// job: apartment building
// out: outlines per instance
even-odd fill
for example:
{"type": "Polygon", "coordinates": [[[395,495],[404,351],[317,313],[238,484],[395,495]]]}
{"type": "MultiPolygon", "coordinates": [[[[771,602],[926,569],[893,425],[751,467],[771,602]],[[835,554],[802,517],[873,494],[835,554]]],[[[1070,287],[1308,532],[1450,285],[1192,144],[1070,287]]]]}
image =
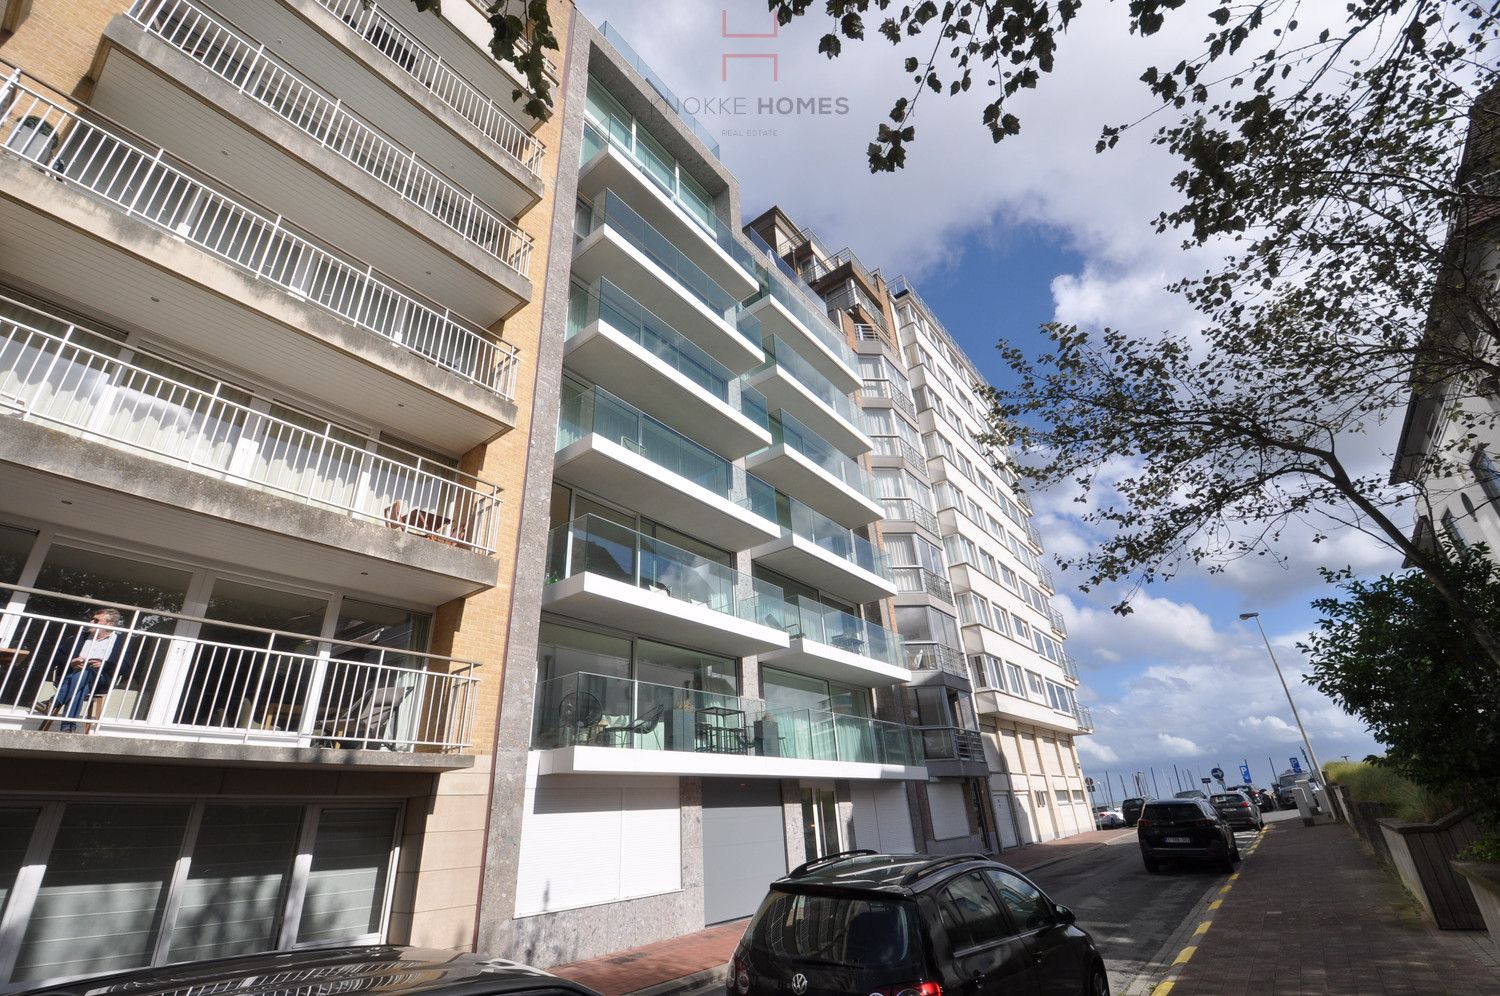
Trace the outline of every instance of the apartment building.
{"type": "MultiPolygon", "coordinates": [[[[449,0],[442,18],[403,0],[8,0],[0,6],[0,823],[0,988],[164,962],[351,940],[469,947],[474,941],[532,409],[561,120],[530,121],[509,98],[519,80],[488,56],[481,6],[449,0]]],[[[570,8],[555,4],[561,33],[570,8]]]]}
{"type": "Polygon", "coordinates": [[[923,731],[930,781],[910,794],[929,851],[993,850],[1069,835],[1094,828],[1074,739],[1092,729],[1088,711],[1077,703],[1078,670],[1064,648],[1067,629],[1048,599],[1056,590],[1009,455],[979,441],[988,425],[982,375],[912,286],[902,277],[888,283],[847,248],[834,251],[775,207],[750,223],[817,290],[852,338],[862,366],[861,403],[874,446],[873,471],[886,515],[879,528],[898,589],[891,614],[915,677],[902,692],[907,720],[923,731]]]}
{"type": "Polygon", "coordinates": [[[873,445],[852,395],[861,385],[858,359],[818,298],[772,254],[739,231],[739,190],[708,130],[679,111],[671,90],[608,23],[596,28],[577,19],[566,58],[557,200],[575,207],[554,217],[551,258],[530,470],[522,503],[522,545],[535,553],[520,564],[496,769],[496,801],[481,920],[481,947],[545,966],[682,934],[753,913],[769,881],[807,859],[856,846],[908,851],[916,845],[904,785],[926,779],[921,740],[906,724],[877,716],[877,691],[910,680],[904,649],[878,610],[897,590],[873,528],[883,511],[864,461],[873,445]]]}
{"type": "Polygon", "coordinates": [[[1500,517],[1496,513],[1500,496],[1500,433],[1495,422],[1500,413],[1500,382],[1480,375],[1475,362],[1455,363],[1463,372],[1444,375],[1439,357],[1448,349],[1458,356],[1485,350],[1496,308],[1496,274],[1500,267],[1500,211],[1494,199],[1500,190],[1500,87],[1484,93],[1472,109],[1457,184],[1470,195],[1455,214],[1448,234],[1446,270],[1428,313],[1425,345],[1432,347],[1426,369],[1412,372],[1412,389],[1392,470],[1392,481],[1413,481],[1423,488],[1426,507],[1419,507],[1413,536],[1421,544],[1440,542],[1461,548],[1485,544],[1492,555],[1500,549],[1500,517]]]}

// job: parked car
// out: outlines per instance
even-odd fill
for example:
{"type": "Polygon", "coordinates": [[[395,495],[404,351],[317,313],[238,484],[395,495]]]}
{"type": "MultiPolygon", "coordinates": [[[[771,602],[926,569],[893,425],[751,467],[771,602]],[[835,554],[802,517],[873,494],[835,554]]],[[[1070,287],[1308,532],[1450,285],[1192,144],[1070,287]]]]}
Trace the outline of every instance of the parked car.
{"type": "Polygon", "coordinates": [[[1146,800],[1138,797],[1122,800],[1120,811],[1125,821],[1125,826],[1130,827],[1135,826],[1146,800]]]}
{"type": "Polygon", "coordinates": [[[1222,817],[1233,827],[1258,831],[1262,830],[1264,826],[1263,818],[1258,807],[1245,792],[1236,791],[1212,796],[1210,801],[1222,817]]]}
{"type": "Polygon", "coordinates": [[[890,855],[854,850],[806,863],[775,882],[746,929],[730,963],[727,996],[818,994],[937,996],[941,993],[988,994],[1039,992],[1108,996],[1109,984],[1103,961],[1090,935],[1077,926],[1072,912],[1055,904],[1023,874],[980,855],[890,855]]]}
{"type": "Polygon", "coordinates": [[[1175,793],[1174,798],[1181,799],[1197,799],[1208,800],[1208,793],[1201,789],[1189,789],[1175,793]]]}
{"type": "Polygon", "coordinates": [[[1164,862],[1179,860],[1216,863],[1229,872],[1241,857],[1231,826],[1208,801],[1191,799],[1148,801],[1138,822],[1138,842],[1146,871],[1156,873],[1164,862]]]}
{"type": "Polygon", "coordinates": [[[1273,794],[1263,789],[1248,786],[1241,789],[1249,792],[1251,798],[1263,812],[1275,811],[1278,806],[1273,794]]]}
{"type": "Polygon", "coordinates": [[[1127,824],[1123,814],[1119,810],[1107,805],[1095,807],[1093,813],[1097,829],[1112,829],[1126,826],[1127,824]]]}
{"type": "Polygon", "coordinates": [[[375,945],[293,950],[191,962],[72,979],[59,984],[29,991],[28,996],[83,996],[90,993],[128,993],[132,996],[180,996],[187,993],[234,993],[238,996],[304,996],[313,992],[403,994],[427,996],[525,996],[600,996],[593,990],[548,973],[512,962],[466,953],[408,947],[375,945]]]}

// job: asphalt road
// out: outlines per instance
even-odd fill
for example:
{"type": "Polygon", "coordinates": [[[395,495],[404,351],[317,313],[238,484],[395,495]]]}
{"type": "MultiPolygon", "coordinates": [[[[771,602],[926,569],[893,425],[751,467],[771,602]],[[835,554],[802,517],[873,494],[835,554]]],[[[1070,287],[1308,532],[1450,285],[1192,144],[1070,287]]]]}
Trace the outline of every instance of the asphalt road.
{"type": "MultiPolygon", "coordinates": [[[[1162,977],[1226,879],[1222,871],[1200,867],[1169,865],[1155,875],[1145,871],[1132,829],[1105,846],[1036,871],[1029,875],[1057,902],[1074,910],[1080,926],[1090,931],[1104,956],[1114,996],[1143,996],[1162,977]]],[[[1236,834],[1243,854],[1256,835],[1249,831],[1236,834]]],[[[1268,822],[1297,815],[1294,810],[1265,814],[1268,822]]]]}

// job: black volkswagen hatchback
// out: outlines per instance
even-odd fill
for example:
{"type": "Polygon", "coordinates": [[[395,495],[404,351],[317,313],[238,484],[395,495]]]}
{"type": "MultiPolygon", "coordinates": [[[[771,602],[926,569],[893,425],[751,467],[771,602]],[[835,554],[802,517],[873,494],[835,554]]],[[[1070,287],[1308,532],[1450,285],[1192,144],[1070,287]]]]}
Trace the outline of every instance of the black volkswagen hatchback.
{"type": "Polygon", "coordinates": [[[1108,996],[1109,986],[1103,962],[1089,934],[1076,926],[1072,912],[1055,904],[1021,873],[981,856],[886,855],[854,850],[807,863],[776,882],[748,926],[731,963],[727,989],[730,996],[849,994],[853,996],[937,996],[941,993],[988,994],[1071,994],[1108,996]]]}

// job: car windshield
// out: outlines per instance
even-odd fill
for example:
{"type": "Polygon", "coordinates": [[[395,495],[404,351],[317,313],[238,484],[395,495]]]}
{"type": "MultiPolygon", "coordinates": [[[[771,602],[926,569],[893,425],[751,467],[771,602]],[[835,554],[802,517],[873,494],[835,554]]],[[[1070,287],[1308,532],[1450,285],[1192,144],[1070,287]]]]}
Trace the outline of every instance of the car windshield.
{"type": "Polygon", "coordinates": [[[906,902],[871,898],[797,894],[772,891],[745,932],[751,945],[777,959],[857,966],[868,968],[898,968],[920,963],[920,949],[911,905],[906,902]]]}
{"type": "Polygon", "coordinates": [[[1162,821],[1183,821],[1204,818],[1204,812],[1191,802],[1149,803],[1142,814],[1146,818],[1162,821]]]}

